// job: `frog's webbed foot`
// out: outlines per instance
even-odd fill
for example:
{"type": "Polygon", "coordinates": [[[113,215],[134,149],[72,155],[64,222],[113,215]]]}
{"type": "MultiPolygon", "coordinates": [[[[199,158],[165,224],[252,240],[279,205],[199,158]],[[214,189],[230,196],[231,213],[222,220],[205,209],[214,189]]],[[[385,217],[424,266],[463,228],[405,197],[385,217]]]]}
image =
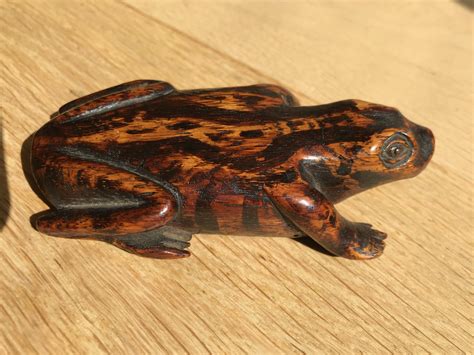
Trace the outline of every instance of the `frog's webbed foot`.
{"type": "Polygon", "coordinates": [[[371,225],[366,223],[355,223],[344,220],[343,225],[340,230],[339,235],[341,242],[340,254],[348,258],[355,259],[369,259],[377,257],[383,253],[385,245],[384,239],[387,237],[386,233],[373,229],[371,225]]]}
{"type": "Polygon", "coordinates": [[[93,239],[107,242],[128,252],[147,257],[167,259],[181,258],[191,256],[187,250],[192,234],[170,226],[165,226],[141,232],[130,232],[148,228],[153,225],[164,224],[171,219],[169,215],[160,216],[160,205],[156,206],[112,211],[81,211],[64,209],[60,210],[50,210],[35,216],[36,228],[41,232],[54,236],[74,238],[93,239]]]}
{"type": "Polygon", "coordinates": [[[151,231],[108,239],[106,241],[119,248],[129,252],[140,256],[163,259],[171,259],[182,258],[190,256],[190,252],[186,250],[190,245],[192,234],[183,230],[167,226],[151,231]]]}

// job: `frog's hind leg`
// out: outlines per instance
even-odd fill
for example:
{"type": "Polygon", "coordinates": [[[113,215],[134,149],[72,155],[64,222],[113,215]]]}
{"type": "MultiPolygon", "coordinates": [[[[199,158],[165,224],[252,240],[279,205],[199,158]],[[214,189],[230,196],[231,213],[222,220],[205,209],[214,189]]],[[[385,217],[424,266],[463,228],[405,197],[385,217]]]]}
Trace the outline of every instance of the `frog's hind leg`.
{"type": "Polygon", "coordinates": [[[137,80],[109,88],[74,100],[64,105],[55,113],[50,117],[58,123],[66,123],[90,118],[95,115],[103,113],[120,108],[159,98],[172,93],[176,91],[173,86],[168,83],[162,81],[148,80],[137,80]]]}
{"type": "Polygon", "coordinates": [[[248,88],[252,89],[262,94],[274,97],[278,97],[283,105],[292,106],[299,106],[299,102],[297,98],[290,92],[286,89],[280,86],[272,84],[256,84],[258,85],[249,86],[248,88]]]}
{"type": "Polygon", "coordinates": [[[97,209],[72,209],[68,208],[54,209],[42,212],[35,217],[35,226],[38,231],[53,236],[104,240],[109,237],[132,234],[148,230],[162,226],[172,220],[174,209],[168,201],[164,202],[165,203],[133,207],[97,209]]]}
{"type": "Polygon", "coordinates": [[[147,257],[165,259],[169,259],[182,258],[190,256],[190,252],[185,249],[189,247],[192,234],[183,230],[178,229],[171,227],[166,226],[150,231],[137,234],[113,238],[106,241],[111,244],[126,251],[142,256],[147,257]]]}
{"type": "Polygon", "coordinates": [[[272,108],[280,108],[288,106],[299,106],[299,103],[295,96],[285,89],[277,85],[265,84],[258,84],[249,86],[218,88],[212,89],[190,90],[180,92],[185,94],[188,100],[207,107],[207,108],[214,107],[220,109],[235,111],[242,111],[246,112],[272,108]]]}
{"type": "MultiPolygon", "coordinates": [[[[117,227],[122,219],[126,220],[129,216],[118,216],[119,211],[102,211],[98,210],[88,214],[81,211],[73,210],[49,210],[41,214],[36,223],[37,230],[46,234],[54,236],[97,240],[106,242],[128,252],[141,256],[162,259],[171,259],[182,258],[190,256],[190,252],[186,249],[189,247],[192,234],[179,230],[175,231],[171,230],[166,226],[144,232],[121,235],[122,230],[117,227]]],[[[143,214],[143,210],[137,210],[132,212],[137,215],[133,223],[135,228],[143,228],[143,223],[139,220],[143,214]]],[[[161,223],[165,224],[169,218],[164,218],[161,223]]]]}
{"type": "MultiPolygon", "coordinates": [[[[57,156],[51,155],[51,159],[36,166],[36,176],[44,192],[53,206],[51,210],[41,213],[36,219],[35,224],[38,231],[54,236],[76,238],[96,239],[109,242],[118,241],[114,245],[122,245],[126,246],[126,240],[121,244],[117,237],[139,235],[135,248],[140,251],[147,248],[138,248],[140,239],[145,237],[142,233],[162,227],[173,220],[179,213],[181,205],[181,196],[174,186],[157,178],[145,170],[131,166],[124,162],[118,163],[103,157],[95,156],[93,152],[68,150],[57,156]]],[[[171,247],[168,241],[161,242],[156,246],[164,249],[171,247]]],[[[164,253],[168,256],[173,253],[169,251],[164,253]]],[[[187,253],[179,252],[180,257],[187,253]]],[[[158,249],[154,253],[158,258],[158,249]]]]}

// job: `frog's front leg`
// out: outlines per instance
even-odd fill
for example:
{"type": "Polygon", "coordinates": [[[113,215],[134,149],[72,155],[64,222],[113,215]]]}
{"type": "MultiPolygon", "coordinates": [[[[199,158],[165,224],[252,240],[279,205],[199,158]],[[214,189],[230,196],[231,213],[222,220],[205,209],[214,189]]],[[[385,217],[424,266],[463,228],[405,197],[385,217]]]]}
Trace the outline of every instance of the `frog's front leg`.
{"type": "Polygon", "coordinates": [[[351,222],[340,215],[331,202],[326,199],[323,194],[303,182],[298,183],[291,183],[267,185],[264,189],[267,195],[282,215],[287,218],[305,233],[331,253],[350,259],[369,259],[377,257],[383,254],[385,233],[372,229],[370,224],[351,222]]]}

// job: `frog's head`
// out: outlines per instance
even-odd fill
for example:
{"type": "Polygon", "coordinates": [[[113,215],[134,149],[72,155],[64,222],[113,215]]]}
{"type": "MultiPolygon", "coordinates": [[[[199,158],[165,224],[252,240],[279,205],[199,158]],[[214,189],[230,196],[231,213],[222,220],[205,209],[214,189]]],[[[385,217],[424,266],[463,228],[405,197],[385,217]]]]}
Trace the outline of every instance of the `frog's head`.
{"type": "MultiPolygon", "coordinates": [[[[413,177],[420,173],[428,164],[433,154],[435,142],[432,132],[427,128],[411,122],[396,109],[360,101],[350,100],[353,104],[353,108],[343,113],[344,121],[334,115],[334,124],[328,127],[332,135],[326,136],[326,160],[317,164],[306,164],[305,169],[313,183],[332,201],[337,202],[364,190],[389,182],[413,177]]],[[[330,117],[327,122],[332,122],[330,117]]]]}

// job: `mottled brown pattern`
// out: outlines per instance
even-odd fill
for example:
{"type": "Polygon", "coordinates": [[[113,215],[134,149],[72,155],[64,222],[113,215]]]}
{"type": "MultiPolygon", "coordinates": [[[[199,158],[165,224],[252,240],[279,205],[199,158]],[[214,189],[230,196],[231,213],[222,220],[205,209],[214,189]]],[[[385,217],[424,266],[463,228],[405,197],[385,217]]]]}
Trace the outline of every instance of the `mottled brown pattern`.
{"type": "Polygon", "coordinates": [[[308,235],[332,253],[352,259],[366,259],[378,256],[383,252],[385,235],[366,224],[349,222],[337,212],[333,204],[366,189],[388,182],[415,176],[428,164],[434,149],[434,138],[430,131],[409,121],[395,109],[358,100],[347,100],[325,105],[304,107],[285,89],[272,85],[259,85],[231,88],[177,91],[168,83],[148,80],[127,83],[78,99],[60,108],[56,115],[36,133],[33,143],[32,166],[38,186],[51,204],[52,209],[37,217],[37,230],[56,236],[99,239],[140,255],[161,258],[189,256],[186,249],[191,234],[201,232],[235,235],[260,235],[292,237],[308,235]]]}

